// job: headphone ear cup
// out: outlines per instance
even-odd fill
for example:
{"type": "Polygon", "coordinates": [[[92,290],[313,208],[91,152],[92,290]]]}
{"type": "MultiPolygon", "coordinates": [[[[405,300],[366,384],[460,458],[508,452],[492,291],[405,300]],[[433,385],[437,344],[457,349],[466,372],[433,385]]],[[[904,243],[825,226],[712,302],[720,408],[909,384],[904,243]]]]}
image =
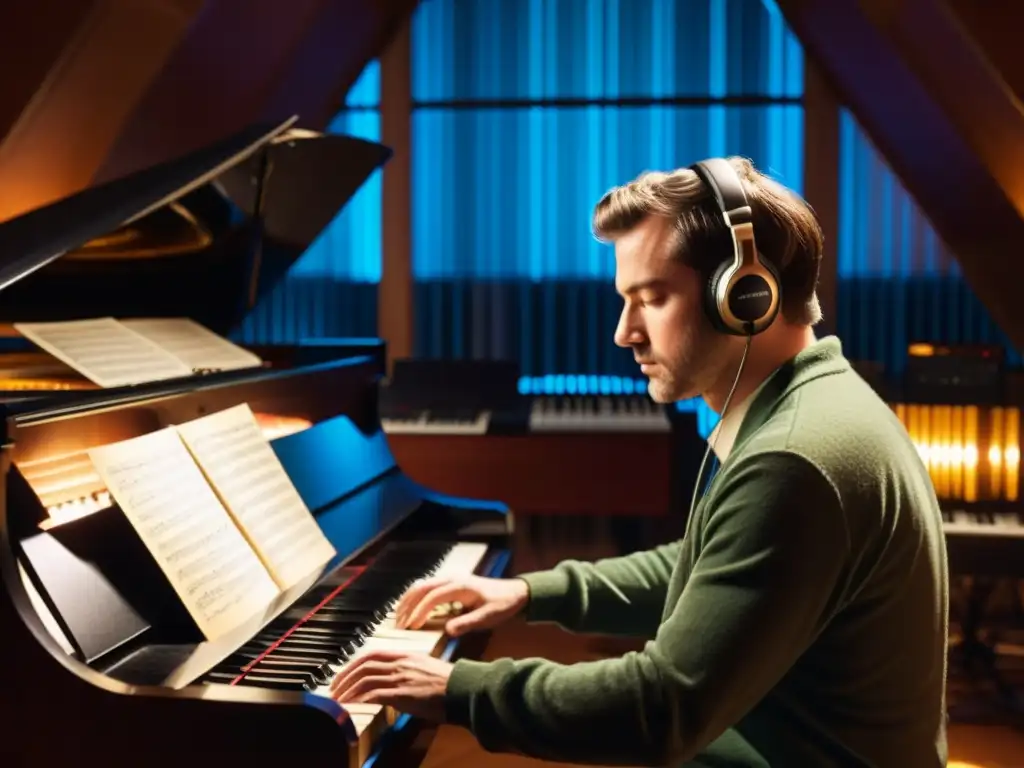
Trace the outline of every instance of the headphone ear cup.
{"type": "Polygon", "coordinates": [[[758,263],[768,274],[771,278],[774,290],[778,299],[778,304],[781,309],[782,296],[781,291],[781,277],[779,271],[773,262],[767,259],[758,257],[758,263]]]}
{"type": "Polygon", "coordinates": [[[715,330],[724,333],[736,333],[726,325],[717,302],[717,295],[718,287],[725,273],[734,264],[730,259],[721,262],[711,274],[705,284],[704,303],[705,313],[715,330]]]}
{"type": "MultiPolygon", "coordinates": [[[[734,264],[727,260],[719,264],[706,283],[704,300],[705,312],[715,329],[723,333],[735,335],[746,335],[743,329],[730,327],[723,316],[717,300],[717,296],[721,280],[726,279],[726,274],[734,264]]],[[[778,298],[776,311],[780,311],[782,298],[781,293],[781,282],[778,270],[771,262],[765,259],[759,259],[758,264],[763,270],[762,279],[771,283],[769,287],[778,298]]],[[[748,277],[743,278],[740,283],[752,278],[748,277]]],[[[725,299],[729,301],[729,293],[725,299]]],[[[737,289],[734,285],[732,290],[737,289]]]]}

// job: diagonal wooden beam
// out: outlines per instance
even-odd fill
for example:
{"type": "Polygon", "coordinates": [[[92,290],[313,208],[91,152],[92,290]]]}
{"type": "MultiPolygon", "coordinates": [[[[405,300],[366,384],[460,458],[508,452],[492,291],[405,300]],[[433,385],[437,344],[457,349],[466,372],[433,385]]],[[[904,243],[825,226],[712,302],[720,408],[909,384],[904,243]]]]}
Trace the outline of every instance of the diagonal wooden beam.
{"type": "MultiPolygon", "coordinates": [[[[1019,312],[1019,286],[1024,278],[1024,263],[1015,253],[1016,244],[1024,241],[1024,117],[1018,101],[995,65],[999,57],[983,51],[964,17],[957,16],[943,0],[777,0],[779,7],[839,99],[847,105],[960,262],[965,277],[996,321],[1018,347],[1024,348],[1024,313],[1019,312]]],[[[1001,13],[1014,4],[999,4],[1001,13]]]]}
{"type": "Polygon", "coordinates": [[[4,10],[3,23],[0,27],[0,86],[0,140],[7,135],[37,91],[43,84],[53,64],[74,36],[79,26],[95,4],[97,0],[40,0],[32,3],[13,3],[11,8],[4,10]]]}
{"type": "Polygon", "coordinates": [[[4,129],[0,152],[0,222],[88,186],[131,111],[187,29],[203,0],[98,0],[91,2],[44,0],[40,2],[14,4],[22,9],[5,17],[0,40],[5,84],[0,129],[4,129]],[[7,60],[25,51],[25,65],[7,60]]]}

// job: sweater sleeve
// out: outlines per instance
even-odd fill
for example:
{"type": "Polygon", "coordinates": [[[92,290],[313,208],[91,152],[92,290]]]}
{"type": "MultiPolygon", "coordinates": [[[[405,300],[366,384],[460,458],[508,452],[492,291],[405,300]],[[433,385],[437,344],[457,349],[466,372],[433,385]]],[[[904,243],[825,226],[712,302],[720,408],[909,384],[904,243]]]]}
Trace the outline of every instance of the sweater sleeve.
{"type": "Polygon", "coordinates": [[[748,712],[783,677],[816,636],[836,606],[850,549],[844,514],[835,489],[823,474],[801,457],[779,451],[744,458],[725,476],[709,503],[709,517],[700,534],[700,552],[681,595],[654,638],[643,650],[620,658],[564,666],[538,659],[457,662],[448,685],[446,705],[448,721],[469,728],[485,749],[563,761],[621,765],[667,765],[689,760],[748,712]]]}
{"type": "Polygon", "coordinates": [[[571,631],[616,635],[654,636],[661,618],[669,581],[679,554],[680,543],[672,543],[651,550],[589,563],[570,560],[559,563],[554,569],[522,575],[529,587],[530,597],[526,613],[527,620],[533,622],[554,622],[571,631]]]}

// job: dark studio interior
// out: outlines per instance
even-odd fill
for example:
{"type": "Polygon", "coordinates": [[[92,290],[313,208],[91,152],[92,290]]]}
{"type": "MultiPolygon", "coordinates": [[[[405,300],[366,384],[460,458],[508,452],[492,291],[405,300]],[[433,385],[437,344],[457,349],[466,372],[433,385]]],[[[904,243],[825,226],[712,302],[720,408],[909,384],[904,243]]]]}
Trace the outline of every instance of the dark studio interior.
{"type": "MultiPolygon", "coordinates": [[[[808,200],[824,232],[816,336],[836,335],[857,372],[891,407],[923,458],[942,509],[950,579],[948,684],[949,766],[1005,768],[1024,765],[1024,519],[1020,480],[1021,410],[1024,406],[1024,260],[1024,66],[1019,51],[1024,7],[953,0],[289,0],[37,0],[0,11],[0,494],[0,764],[39,767],[92,758],[107,765],[211,764],[287,753],[310,765],[517,768],[568,765],[485,751],[466,730],[385,711],[342,710],[305,686],[236,662],[249,649],[268,646],[359,579],[376,578],[369,600],[394,601],[408,579],[440,567],[497,577],[650,548],[682,537],[701,460],[718,417],[701,399],[655,404],[631,353],[612,341],[621,308],[612,249],[592,237],[590,211],[604,192],[646,170],[678,168],[709,156],[742,155],[808,200]],[[285,584],[259,614],[221,632],[197,619],[122,497],[105,447],[243,406],[316,524],[334,552],[285,584]],[[179,362],[184,373],[137,381],[144,360],[119,353],[114,336],[160,345],[130,318],[185,318],[230,341],[207,363],[179,362]],[[49,323],[103,319],[110,345],[79,366],[40,341],[49,323]]],[[[548,658],[567,663],[622,655],[643,643],[515,622],[453,641],[432,634],[424,649],[448,659],[548,658]]],[[[183,487],[169,468],[153,493],[174,495],[183,487]]]]}

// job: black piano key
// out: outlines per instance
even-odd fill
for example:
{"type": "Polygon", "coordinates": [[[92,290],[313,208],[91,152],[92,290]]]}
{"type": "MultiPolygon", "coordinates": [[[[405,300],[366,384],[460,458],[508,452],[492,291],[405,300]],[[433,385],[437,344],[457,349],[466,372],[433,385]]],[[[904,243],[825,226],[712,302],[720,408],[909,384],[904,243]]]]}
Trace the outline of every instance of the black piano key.
{"type": "MultiPolygon", "coordinates": [[[[305,679],[294,677],[285,677],[279,678],[265,675],[255,676],[246,675],[235,682],[236,685],[265,688],[279,690],[308,690],[308,685],[305,679]]],[[[215,673],[208,674],[202,682],[230,684],[237,678],[229,673],[215,673]]]]}
{"type": "Polygon", "coordinates": [[[289,690],[311,689],[326,682],[366,640],[409,586],[436,570],[453,545],[447,542],[410,542],[388,545],[355,579],[351,571],[337,572],[312,589],[206,676],[204,682],[230,682],[242,676],[237,684],[289,690]]]}
{"type": "Polygon", "coordinates": [[[267,677],[277,679],[284,679],[301,680],[304,687],[313,687],[323,684],[331,679],[319,673],[315,669],[303,668],[294,668],[286,669],[261,662],[246,672],[245,677],[267,677]]]}
{"type": "MultiPolygon", "coordinates": [[[[340,663],[347,657],[347,653],[336,647],[325,647],[321,645],[313,645],[295,642],[284,642],[274,647],[273,652],[282,654],[295,653],[303,655],[319,654],[329,659],[331,663],[340,663]]],[[[266,651],[273,643],[255,640],[245,647],[246,651],[255,647],[266,651]]]]}
{"type": "Polygon", "coordinates": [[[350,654],[362,643],[362,639],[354,639],[341,642],[329,641],[314,641],[304,638],[294,639],[290,637],[281,641],[277,648],[287,648],[311,650],[318,649],[322,652],[331,654],[340,659],[344,659],[350,654]]]}
{"type": "MultiPolygon", "coordinates": [[[[269,652],[275,656],[285,658],[308,659],[319,661],[323,663],[336,663],[339,654],[331,653],[325,653],[320,649],[313,649],[307,650],[278,647],[269,652]]],[[[267,652],[267,646],[247,644],[239,649],[238,653],[256,658],[267,652]]]]}
{"type": "Polygon", "coordinates": [[[322,676],[331,676],[335,670],[325,661],[309,658],[284,657],[272,654],[261,658],[252,654],[233,654],[217,667],[217,671],[242,670],[252,671],[260,668],[285,669],[308,672],[322,676]]]}
{"type": "MultiPolygon", "coordinates": [[[[301,622],[298,627],[325,626],[332,626],[344,631],[365,631],[368,626],[367,622],[349,619],[343,615],[337,615],[330,612],[316,612],[301,622]]],[[[266,626],[270,627],[287,629],[295,626],[296,622],[289,621],[282,619],[277,619],[266,626]]]]}

